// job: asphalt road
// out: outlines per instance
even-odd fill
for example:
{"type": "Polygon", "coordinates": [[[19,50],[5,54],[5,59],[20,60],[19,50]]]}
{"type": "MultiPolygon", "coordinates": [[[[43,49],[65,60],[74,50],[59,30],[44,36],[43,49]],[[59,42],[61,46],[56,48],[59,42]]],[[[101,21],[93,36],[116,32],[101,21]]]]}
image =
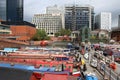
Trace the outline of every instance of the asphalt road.
{"type": "Polygon", "coordinates": [[[114,71],[119,74],[120,74],[120,64],[118,63],[116,63],[117,67],[118,68],[114,71]]]}
{"type": "Polygon", "coordinates": [[[84,73],[94,73],[98,78],[98,80],[103,80],[103,76],[94,68],[91,66],[90,67],[89,60],[84,59],[83,55],[80,54],[80,57],[85,60],[86,65],[87,67],[87,71],[84,73]]]}

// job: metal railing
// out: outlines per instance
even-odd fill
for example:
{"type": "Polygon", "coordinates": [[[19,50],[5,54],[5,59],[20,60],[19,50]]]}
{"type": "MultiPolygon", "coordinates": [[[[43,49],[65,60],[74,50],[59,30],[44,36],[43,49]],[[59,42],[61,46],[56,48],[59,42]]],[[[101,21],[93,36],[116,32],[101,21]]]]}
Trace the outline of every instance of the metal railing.
{"type": "Polygon", "coordinates": [[[120,80],[120,74],[116,73],[114,70],[107,66],[109,65],[105,64],[102,64],[98,62],[98,65],[96,69],[102,74],[104,78],[107,78],[107,80],[120,80]]]}

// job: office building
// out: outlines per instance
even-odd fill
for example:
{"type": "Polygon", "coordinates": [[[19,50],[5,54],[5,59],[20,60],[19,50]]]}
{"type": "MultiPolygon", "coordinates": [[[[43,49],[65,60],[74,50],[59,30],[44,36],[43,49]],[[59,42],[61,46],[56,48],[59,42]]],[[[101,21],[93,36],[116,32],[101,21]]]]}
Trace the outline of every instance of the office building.
{"type": "Polygon", "coordinates": [[[34,15],[34,16],[32,20],[32,23],[35,24],[37,29],[44,29],[49,36],[54,36],[54,34],[62,29],[62,18],[61,14],[38,14],[34,15]]]}
{"type": "Polygon", "coordinates": [[[111,13],[109,12],[101,12],[100,14],[96,15],[95,20],[96,25],[98,29],[102,29],[110,31],[111,29],[111,13]]]}
{"type": "Polygon", "coordinates": [[[46,9],[46,14],[61,14],[62,12],[60,8],[56,5],[52,6],[48,6],[46,9]]]}
{"type": "Polygon", "coordinates": [[[60,14],[62,18],[62,28],[64,29],[65,28],[65,24],[64,13],[64,9],[61,8],[63,7],[59,7],[56,5],[52,6],[48,6],[46,9],[46,14],[60,14]]]}
{"type": "Polygon", "coordinates": [[[90,28],[90,31],[92,29],[94,25],[93,26],[94,20],[94,8],[92,6],[88,5],[65,5],[65,28],[68,29],[72,30],[73,31],[79,30],[84,27],[86,27],[90,28]]]}
{"type": "Polygon", "coordinates": [[[23,0],[0,0],[0,19],[4,21],[18,22],[23,21],[23,0]]]}

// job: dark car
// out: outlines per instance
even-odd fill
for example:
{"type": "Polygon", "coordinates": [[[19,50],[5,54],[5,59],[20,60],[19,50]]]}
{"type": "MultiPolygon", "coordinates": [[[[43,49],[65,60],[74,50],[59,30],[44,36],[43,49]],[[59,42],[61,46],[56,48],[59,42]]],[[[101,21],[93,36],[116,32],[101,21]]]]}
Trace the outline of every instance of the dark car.
{"type": "Polygon", "coordinates": [[[103,55],[106,56],[112,56],[113,55],[113,51],[110,49],[106,49],[103,51],[103,55]]]}

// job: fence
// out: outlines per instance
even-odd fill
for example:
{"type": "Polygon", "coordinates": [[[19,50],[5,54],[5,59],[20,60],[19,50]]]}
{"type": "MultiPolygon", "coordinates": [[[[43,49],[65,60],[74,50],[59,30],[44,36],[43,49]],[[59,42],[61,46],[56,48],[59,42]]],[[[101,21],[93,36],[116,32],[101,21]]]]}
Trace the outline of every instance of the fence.
{"type": "Polygon", "coordinates": [[[96,69],[105,77],[103,78],[107,78],[107,80],[120,80],[120,74],[118,74],[113,70],[110,68],[109,68],[107,64],[99,63],[98,64],[98,65],[96,69]]]}

